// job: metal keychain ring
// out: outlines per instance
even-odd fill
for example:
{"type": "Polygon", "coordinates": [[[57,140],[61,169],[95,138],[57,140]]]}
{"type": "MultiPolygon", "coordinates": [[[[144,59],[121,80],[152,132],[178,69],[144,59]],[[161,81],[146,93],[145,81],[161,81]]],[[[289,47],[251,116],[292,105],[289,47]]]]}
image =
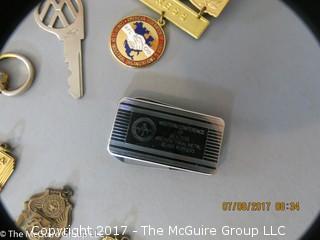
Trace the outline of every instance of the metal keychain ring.
{"type": "Polygon", "coordinates": [[[0,61],[5,59],[14,58],[12,59],[17,59],[23,62],[27,70],[28,74],[26,81],[20,86],[17,88],[12,90],[4,89],[0,89],[0,93],[1,93],[6,96],[12,97],[23,93],[30,88],[34,79],[35,73],[34,68],[31,62],[25,57],[21,55],[14,53],[6,53],[4,54],[0,54],[0,61]]]}

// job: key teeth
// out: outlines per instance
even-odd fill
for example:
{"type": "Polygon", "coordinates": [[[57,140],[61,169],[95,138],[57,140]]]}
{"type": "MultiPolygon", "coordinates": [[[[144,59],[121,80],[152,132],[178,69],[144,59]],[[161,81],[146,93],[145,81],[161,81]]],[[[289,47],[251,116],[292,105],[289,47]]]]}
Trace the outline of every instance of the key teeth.
{"type": "Polygon", "coordinates": [[[80,87],[79,91],[75,92],[72,89],[72,83],[71,85],[72,80],[72,76],[70,75],[68,79],[69,93],[74,99],[81,99],[83,96],[84,95],[83,90],[81,86],[80,87]]]}
{"type": "Polygon", "coordinates": [[[84,96],[77,94],[73,93],[70,87],[69,90],[69,94],[75,99],[80,99],[84,96]]]}
{"type": "Polygon", "coordinates": [[[69,89],[68,91],[71,96],[75,99],[80,99],[84,96],[84,92],[82,84],[83,84],[82,73],[81,71],[80,74],[80,79],[81,79],[79,88],[76,92],[72,90],[72,75],[73,73],[71,65],[69,61],[65,61],[67,64],[68,68],[68,72],[69,76],[68,77],[68,85],[69,89]]]}

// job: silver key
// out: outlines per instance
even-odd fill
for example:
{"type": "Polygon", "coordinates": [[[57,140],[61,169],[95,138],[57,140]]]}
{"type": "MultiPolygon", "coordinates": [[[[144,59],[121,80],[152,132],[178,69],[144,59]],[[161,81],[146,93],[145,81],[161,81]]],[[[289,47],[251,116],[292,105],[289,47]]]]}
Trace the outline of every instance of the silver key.
{"type": "Polygon", "coordinates": [[[81,0],[45,0],[36,10],[34,14],[37,24],[43,29],[56,35],[58,39],[64,42],[64,48],[65,62],[68,63],[71,73],[68,80],[69,86],[69,93],[73,98],[78,99],[82,97],[84,93],[82,70],[82,48],[81,43],[85,36],[84,29],[84,12],[83,5],[81,0]]]}

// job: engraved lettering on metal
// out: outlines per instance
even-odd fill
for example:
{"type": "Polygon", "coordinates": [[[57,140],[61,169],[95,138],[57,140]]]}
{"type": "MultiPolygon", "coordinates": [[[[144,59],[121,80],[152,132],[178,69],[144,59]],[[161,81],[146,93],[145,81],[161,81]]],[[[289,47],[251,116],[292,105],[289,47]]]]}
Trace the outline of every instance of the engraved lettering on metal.
{"type": "Polygon", "coordinates": [[[14,171],[15,165],[15,160],[10,154],[8,147],[5,145],[1,145],[0,148],[0,193],[8,180],[14,171]]]}
{"type": "Polygon", "coordinates": [[[31,197],[25,204],[25,208],[19,217],[17,221],[17,225],[27,234],[30,240],[57,240],[61,239],[63,232],[60,231],[60,234],[56,234],[51,236],[44,234],[41,235],[41,232],[47,232],[51,229],[57,233],[59,233],[59,229],[66,229],[70,226],[71,222],[71,218],[72,206],[70,199],[72,195],[72,190],[66,186],[64,189],[60,190],[53,189],[49,189],[42,193],[37,194],[31,197]]]}
{"type": "Polygon", "coordinates": [[[143,3],[159,14],[162,14],[164,11],[164,17],[173,23],[178,27],[189,34],[198,40],[209,25],[209,21],[187,6],[183,4],[180,0],[139,0],[143,3]]]}
{"type": "Polygon", "coordinates": [[[228,4],[229,0],[190,0],[191,3],[196,6],[199,10],[203,10],[205,14],[206,13],[207,13],[212,16],[217,17],[219,16],[226,6],[228,4]]]}
{"type": "Polygon", "coordinates": [[[166,167],[211,174],[216,168],[221,149],[224,127],[224,122],[222,119],[177,108],[145,100],[126,98],[120,103],[108,147],[110,153],[123,161],[128,162],[138,161],[150,164],[161,165],[166,167]]]}

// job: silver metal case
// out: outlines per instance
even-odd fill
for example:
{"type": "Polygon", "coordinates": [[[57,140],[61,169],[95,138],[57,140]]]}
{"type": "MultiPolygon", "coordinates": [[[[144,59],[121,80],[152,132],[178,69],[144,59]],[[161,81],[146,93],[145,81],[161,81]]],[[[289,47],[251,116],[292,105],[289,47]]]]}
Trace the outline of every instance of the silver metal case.
{"type": "Polygon", "coordinates": [[[212,174],[216,169],[221,149],[225,124],[223,119],[207,115],[189,111],[153,101],[139,98],[123,98],[120,103],[108,145],[108,152],[123,162],[163,167],[206,174],[212,174]]]}

